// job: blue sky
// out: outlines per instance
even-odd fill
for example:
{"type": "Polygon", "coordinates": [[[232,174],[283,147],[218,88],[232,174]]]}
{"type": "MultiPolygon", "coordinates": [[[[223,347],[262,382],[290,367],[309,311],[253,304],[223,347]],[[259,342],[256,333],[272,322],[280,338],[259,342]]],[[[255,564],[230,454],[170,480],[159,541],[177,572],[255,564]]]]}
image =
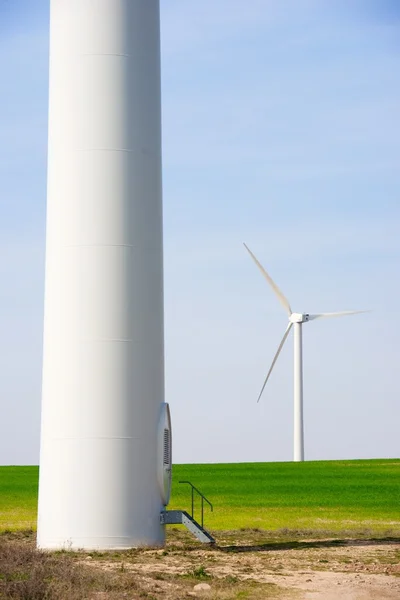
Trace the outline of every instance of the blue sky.
{"type": "MultiPolygon", "coordinates": [[[[263,0],[161,0],[166,352],[166,398],[172,409],[175,462],[267,461],[292,459],[292,339],[288,340],[260,403],[256,404],[257,395],[286,325],[285,314],[241,245],[245,240],[287,295],[294,310],[312,312],[370,308],[371,314],[311,323],[304,328],[304,379],[306,459],[399,457],[400,387],[398,372],[400,361],[399,328],[396,316],[400,300],[400,8],[397,1],[263,0]]],[[[44,0],[0,0],[0,404],[2,419],[0,464],[38,464],[39,442],[45,227],[48,58],[48,2],[44,0]]]]}

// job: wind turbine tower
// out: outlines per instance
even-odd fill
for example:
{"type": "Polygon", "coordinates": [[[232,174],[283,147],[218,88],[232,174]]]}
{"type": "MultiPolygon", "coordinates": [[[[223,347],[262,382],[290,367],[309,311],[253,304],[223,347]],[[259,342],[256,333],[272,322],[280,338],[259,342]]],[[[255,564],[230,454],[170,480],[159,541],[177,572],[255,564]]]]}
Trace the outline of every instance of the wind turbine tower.
{"type": "Polygon", "coordinates": [[[168,406],[164,402],[163,291],[163,255],[161,161],[160,27],[158,0],[51,0],[47,217],[42,408],[38,524],[38,547],[48,549],[66,548],[105,549],[163,545],[164,530],[159,513],[168,502],[170,480],[171,440],[168,406]]]}
{"type": "Polygon", "coordinates": [[[277,298],[287,313],[289,321],[282,339],[263,384],[257,402],[259,401],[279,355],[292,327],[294,332],[294,462],[304,461],[304,429],[303,406],[303,364],[302,341],[302,328],[304,323],[321,318],[328,318],[363,313],[369,311],[346,311],[330,313],[311,314],[305,313],[297,313],[293,312],[288,300],[249,248],[244,244],[246,249],[265,278],[271,287],[277,298]]]}

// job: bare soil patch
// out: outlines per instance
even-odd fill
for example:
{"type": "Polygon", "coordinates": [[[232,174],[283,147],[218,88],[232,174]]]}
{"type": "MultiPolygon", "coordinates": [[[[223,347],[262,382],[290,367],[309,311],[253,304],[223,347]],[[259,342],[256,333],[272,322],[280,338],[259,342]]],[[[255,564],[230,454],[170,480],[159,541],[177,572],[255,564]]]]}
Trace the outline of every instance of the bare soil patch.
{"type": "Polygon", "coordinates": [[[214,533],[219,543],[212,547],[202,545],[194,541],[187,532],[177,528],[169,531],[165,549],[134,549],[122,552],[73,552],[45,553],[36,551],[34,533],[8,533],[0,536],[0,598],[19,600],[76,600],[86,598],[92,600],[137,599],[141,598],[173,600],[185,598],[224,599],[254,599],[365,600],[392,600],[400,598],[400,537],[370,538],[360,535],[356,540],[349,535],[340,537],[300,532],[271,532],[251,530],[214,533]]]}

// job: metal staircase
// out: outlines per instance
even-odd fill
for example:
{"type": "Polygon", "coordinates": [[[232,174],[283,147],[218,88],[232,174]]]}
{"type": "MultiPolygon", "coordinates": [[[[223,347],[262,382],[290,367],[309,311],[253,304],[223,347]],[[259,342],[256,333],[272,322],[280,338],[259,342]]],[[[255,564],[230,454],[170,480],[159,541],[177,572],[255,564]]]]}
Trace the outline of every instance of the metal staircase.
{"type": "Polygon", "coordinates": [[[184,524],[188,530],[195,535],[196,538],[203,543],[215,544],[215,540],[208,531],[204,530],[204,501],[208,503],[212,513],[213,511],[213,506],[209,500],[189,481],[178,481],[182,484],[187,484],[191,486],[191,516],[186,511],[178,510],[162,511],[160,515],[160,521],[163,525],[174,524],[184,524]],[[201,524],[196,521],[194,517],[194,495],[195,491],[201,498],[201,524]]]}
{"type": "Polygon", "coordinates": [[[204,543],[215,543],[214,538],[192,517],[185,511],[177,510],[173,510],[169,511],[165,511],[161,512],[160,519],[161,523],[165,525],[172,524],[181,524],[185,525],[188,530],[195,535],[198,540],[204,543]]]}

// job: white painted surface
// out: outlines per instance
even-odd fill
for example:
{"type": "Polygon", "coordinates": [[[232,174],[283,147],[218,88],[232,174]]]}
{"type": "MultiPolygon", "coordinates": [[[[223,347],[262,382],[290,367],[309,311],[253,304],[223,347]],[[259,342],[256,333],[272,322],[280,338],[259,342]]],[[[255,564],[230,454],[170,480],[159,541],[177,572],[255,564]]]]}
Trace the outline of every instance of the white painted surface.
{"type": "Polygon", "coordinates": [[[303,378],[302,355],[302,323],[296,321],[293,326],[294,338],[294,462],[304,461],[304,437],[303,414],[303,378]]]}
{"type": "Polygon", "coordinates": [[[49,139],[43,383],[38,532],[39,548],[123,548],[164,543],[164,530],[158,521],[162,503],[157,478],[157,432],[161,404],[164,400],[163,297],[159,0],[51,0],[49,139]]]}

